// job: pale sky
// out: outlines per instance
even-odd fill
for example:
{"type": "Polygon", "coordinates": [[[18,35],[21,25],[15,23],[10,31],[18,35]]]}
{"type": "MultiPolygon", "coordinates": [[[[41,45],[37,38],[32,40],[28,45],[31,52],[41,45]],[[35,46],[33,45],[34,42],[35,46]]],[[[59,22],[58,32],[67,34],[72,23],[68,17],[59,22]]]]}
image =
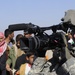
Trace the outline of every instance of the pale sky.
{"type": "Polygon", "coordinates": [[[75,0],[0,0],[0,31],[4,32],[3,31],[11,24],[22,23],[28,23],[30,22],[39,26],[49,26],[58,24],[62,21],[59,20],[64,16],[64,12],[70,9],[75,9],[75,0]]]}

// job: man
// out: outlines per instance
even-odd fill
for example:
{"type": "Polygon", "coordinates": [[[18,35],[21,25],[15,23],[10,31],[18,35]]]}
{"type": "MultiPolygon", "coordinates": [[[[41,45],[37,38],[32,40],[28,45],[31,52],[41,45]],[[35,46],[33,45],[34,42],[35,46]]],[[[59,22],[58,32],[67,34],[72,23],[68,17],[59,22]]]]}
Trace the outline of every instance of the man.
{"type": "Polygon", "coordinates": [[[6,67],[5,69],[6,63],[6,52],[7,44],[6,44],[4,35],[1,31],[0,34],[0,75],[6,75],[6,67]]]}
{"type": "Polygon", "coordinates": [[[57,71],[57,74],[60,75],[75,75],[75,42],[74,42],[72,33],[68,33],[68,40],[69,38],[68,43],[68,48],[70,53],[72,57],[67,60],[57,71]]]}
{"type": "Polygon", "coordinates": [[[6,63],[6,68],[8,72],[9,70],[9,72],[14,70],[15,63],[17,58],[23,54],[25,53],[20,49],[20,38],[24,36],[22,34],[18,34],[16,37],[16,44],[13,45],[9,51],[9,55],[6,63]],[[11,65],[12,65],[12,66],[11,67],[11,65]]]}
{"type": "MultiPolygon", "coordinates": [[[[10,47],[8,45],[14,36],[14,32],[9,30],[10,29],[6,29],[4,32],[4,40],[7,45],[6,48],[6,50],[3,55],[2,55],[0,60],[1,64],[0,68],[2,68],[3,70],[2,71],[2,75],[6,75],[6,67],[5,69],[6,66],[6,61],[8,57],[8,51],[10,47]],[[3,66],[1,65],[4,64],[3,66]],[[4,69],[3,69],[3,68],[4,68],[4,69]]],[[[3,42],[3,44],[4,44],[4,43],[3,42]]],[[[0,73],[1,73],[1,72],[0,71],[0,73]]]]}
{"type": "Polygon", "coordinates": [[[30,33],[26,30],[24,30],[24,35],[27,39],[28,38],[32,36],[32,33],[30,33]]]}
{"type": "Polygon", "coordinates": [[[14,31],[12,31],[8,29],[7,28],[4,32],[5,38],[5,40],[7,44],[7,51],[6,49],[7,57],[8,58],[10,47],[11,49],[12,43],[11,41],[13,40],[14,35],[14,31]]]}
{"type": "Polygon", "coordinates": [[[12,31],[8,29],[7,28],[4,32],[6,43],[9,44],[13,39],[14,35],[14,31],[12,31]]]}
{"type": "Polygon", "coordinates": [[[68,33],[68,39],[69,37],[68,44],[68,48],[71,54],[71,55],[75,57],[75,43],[73,39],[73,35],[70,33],[68,33]]]}

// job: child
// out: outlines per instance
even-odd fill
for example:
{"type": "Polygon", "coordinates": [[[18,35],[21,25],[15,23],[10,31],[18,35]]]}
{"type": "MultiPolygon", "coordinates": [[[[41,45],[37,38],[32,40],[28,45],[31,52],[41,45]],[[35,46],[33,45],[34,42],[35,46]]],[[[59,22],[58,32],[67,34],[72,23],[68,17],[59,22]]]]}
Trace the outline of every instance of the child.
{"type": "Polygon", "coordinates": [[[30,70],[33,63],[34,57],[34,53],[32,52],[28,52],[27,54],[26,52],[26,57],[25,57],[27,61],[27,63],[23,64],[20,66],[20,70],[15,74],[18,75],[28,75],[28,73],[30,70]]]}

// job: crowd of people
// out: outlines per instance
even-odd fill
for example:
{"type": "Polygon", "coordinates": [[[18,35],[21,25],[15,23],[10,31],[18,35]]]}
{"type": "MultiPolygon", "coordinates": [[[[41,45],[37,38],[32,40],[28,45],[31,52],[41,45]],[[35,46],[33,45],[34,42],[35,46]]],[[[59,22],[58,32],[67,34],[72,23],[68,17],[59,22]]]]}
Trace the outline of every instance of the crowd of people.
{"type": "MultiPolygon", "coordinates": [[[[27,38],[32,37],[32,34],[30,34],[25,31],[24,32],[24,36],[23,34],[19,34],[17,35],[15,40],[13,40],[14,36],[14,31],[12,31],[8,29],[7,28],[4,32],[0,32],[0,75],[27,75],[30,70],[34,60],[35,60],[36,57],[35,52],[31,51],[30,52],[28,47],[27,46],[25,50],[21,50],[20,45],[20,39],[23,37],[27,38]]],[[[74,48],[75,43],[74,42],[73,37],[70,32],[68,35],[68,47],[70,51],[70,52],[74,57],[75,51],[74,53],[75,50],[75,46],[74,48]]],[[[51,58],[52,58],[53,53],[50,49],[50,51],[47,51],[46,55],[46,59],[49,60],[51,58]],[[47,52],[49,56],[48,58],[47,56],[47,52]]]]}
{"type": "Polygon", "coordinates": [[[15,40],[13,40],[14,36],[14,31],[12,31],[8,29],[7,28],[4,32],[0,32],[0,75],[18,75],[19,72],[19,75],[23,75],[24,74],[20,74],[22,70],[21,70],[23,66],[27,68],[26,70],[27,71],[23,73],[27,74],[28,72],[28,68],[30,71],[31,66],[33,62],[34,56],[34,52],[31,51],[27,52],[29,48],[26,48],[24,52],[24,50],[21,50],[20,45],[20,40],[23,36],[24,37],[28,38],[32,36],[32,34],[29,34],[24,31],[24,36],[23,34],[19,34],[17,35],[15,40]],[[27,66],[24,66],[25,65],[27,66]]]}

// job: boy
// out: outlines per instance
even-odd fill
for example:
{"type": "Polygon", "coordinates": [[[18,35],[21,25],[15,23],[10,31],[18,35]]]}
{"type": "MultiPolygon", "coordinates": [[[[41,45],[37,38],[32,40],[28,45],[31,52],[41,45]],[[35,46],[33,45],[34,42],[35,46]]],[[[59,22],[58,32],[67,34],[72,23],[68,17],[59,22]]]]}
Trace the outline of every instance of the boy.
{"type": "Polygon", "coordinates": [[[28,73],[30,70],[34,60],[34,53],[32,52],[28,52],[27,54],[26,52],[26,57],[25,57],[27,61],[26,63],[21,65],[19,71],[17,71],[16,75],[28,75],[28,73]]]}

